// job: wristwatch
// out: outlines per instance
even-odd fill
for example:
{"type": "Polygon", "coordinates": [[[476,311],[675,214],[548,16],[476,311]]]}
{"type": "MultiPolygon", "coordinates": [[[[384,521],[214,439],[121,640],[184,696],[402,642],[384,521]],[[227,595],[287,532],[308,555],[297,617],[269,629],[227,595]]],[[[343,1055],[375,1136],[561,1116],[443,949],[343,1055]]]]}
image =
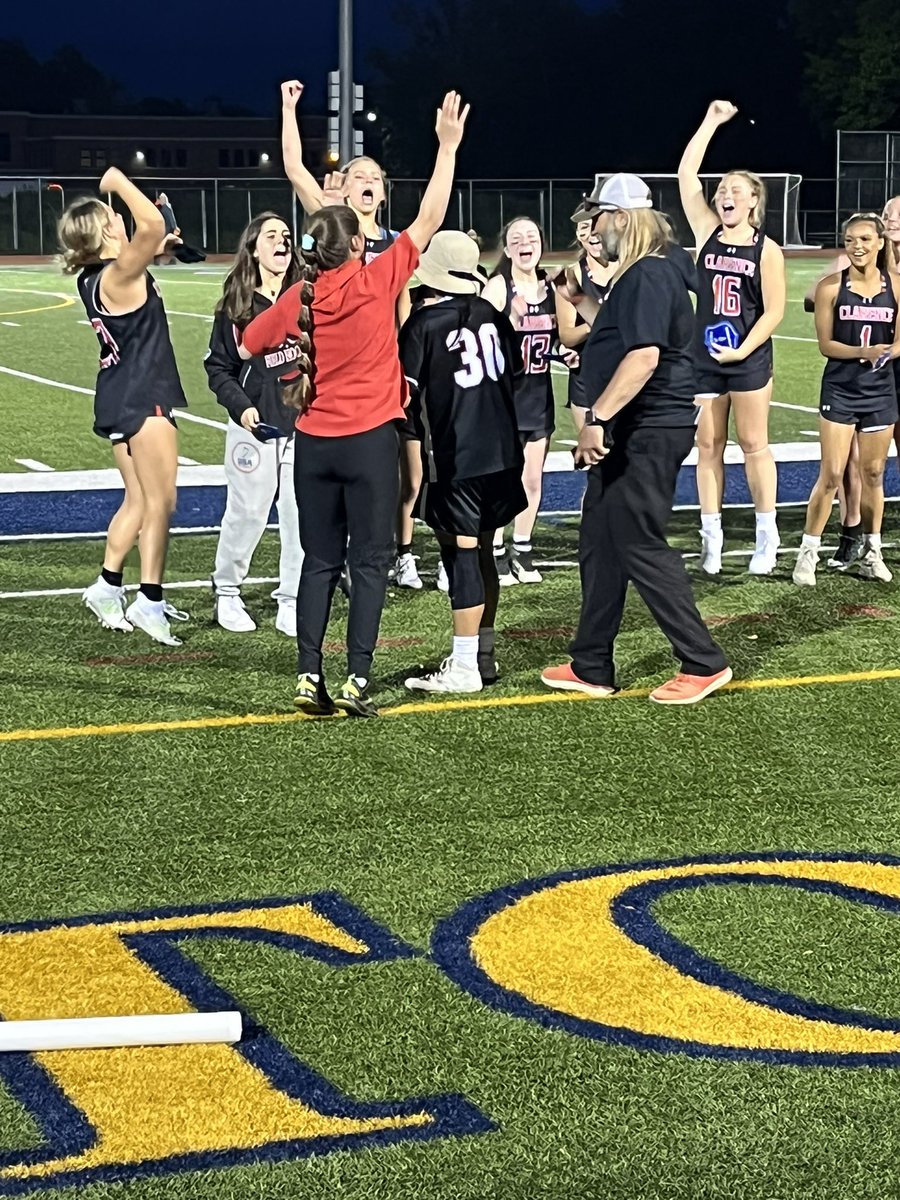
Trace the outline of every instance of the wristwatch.
{"type": "Polygon", "coordinates": [[[586,408],[585,425],[590,426],[600,427],[604,430],[604,434],[607,433],[612,423],[612,419],[598,417],[594,411],[593,407],[586,408]]]}

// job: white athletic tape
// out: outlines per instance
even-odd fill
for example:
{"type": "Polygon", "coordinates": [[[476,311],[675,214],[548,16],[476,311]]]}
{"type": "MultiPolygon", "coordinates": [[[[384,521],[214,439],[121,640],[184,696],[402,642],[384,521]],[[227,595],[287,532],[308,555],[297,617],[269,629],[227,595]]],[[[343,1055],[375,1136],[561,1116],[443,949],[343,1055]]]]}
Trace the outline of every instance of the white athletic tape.
{"type": "Polygon", "coordinates": [[[29,1052],[57,1050],[210,1043],[234,1043],[240,1040],[242,1029],[241,1015],[237,1012],[215,1012],[136,1016],[0,1022],[0,1052],[29,1052]]]}

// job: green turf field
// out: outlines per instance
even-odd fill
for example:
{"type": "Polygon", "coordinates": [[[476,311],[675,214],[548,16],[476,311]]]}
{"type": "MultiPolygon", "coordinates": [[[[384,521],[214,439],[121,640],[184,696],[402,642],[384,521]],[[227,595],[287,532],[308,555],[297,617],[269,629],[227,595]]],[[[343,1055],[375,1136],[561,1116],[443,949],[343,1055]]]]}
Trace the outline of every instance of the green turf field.
{"type": "MultiPolygon", "coordinates": [[[[570,700],[540,688],[539,669],[564,657],[580,594],[572,567],[549,568],[544,584],[504,590],[498,627],[502,682],[473,701],[411,704],[402,678],[446,652],[447,600],[435,591],[390,594],[376,667],[382,718],[307,720],[291,714],[293,646],[273,630],[271,584],[245,590],[260,631],[230,636],[211,625],[209,590],[171,588],[171,598],[194,614],[178,651],[100,629],[73,595],[2,599],[0,1014],[7,1018],[239,1006],[253,1021],[242,1051],[212,1047],[0,1056],[0,1193],[183,1200],[733,1200],[884,1200],[897,1192],[900,987],[897,950],[900,777],[893,721],[900,720],[898,588],[827,576],[815,591],[791,586],[788,559],[773,578],[752,580],[733,556],[719,581],[696,580],[699,603],[734,665],[737,685],[692,710],[659,710],[645,696],[672,668],[666,645],[638,600],[629,602],[619,648],[622,695],[609,701],[570,700]]],[[[97,571],[96,542],[51,542],[2,545],[3,591],[79,588],[97,571]]],[[[168,576],[175,582],[207,578],[215,540],[195,535],[173,540],[168,576]]],[[[575,554],[575,520],[538,525],[539,557],[569,563],[575,554]]],[[[339,677],[344,600],[337,600],[327,670],[339,677]]],[[[253,565],[256,576],[275,572],[278,546],[268,534],[253,565]]],[[[730,548],[751,541],[750,515],[729,514],[730,548]]],[[[203,338],[201,322],[174,324],[180,353],[203,338]]],[[[84,382],[91,362],[71,354],[58,375],[84,382]]],[[[695,517],[677,515],[675,542],[693,548],[695,517]]],[[[209,430],[185,430],[186,449],[199,459],[209,430]]],[[[796,545],[799,516],[788,510],[782,526],[796,545]]],[[[423,538],[423,569],[434,571],[435,553],[423,538]]]]}
{"type": "MultiPolygon", "coordinates": [[[[91,396],[57,388],[53,382],[92,390],[96,378],[97,344],[77,300],[74,282],[48,267],[0,268],[0,368],[39,377],[43,383],[0,372],[0,473],[28,470],[16,460],[30,459],[57,470],[92,469],[111,465],[108,447],[91,433],[91,396]]],[[[821,361],[813,341],[812,317],[802,311],[802,297],[810,282],[820,274],[823,264],[789,262],[790,291],[787,315],[777,340],[775,402],[771,419],[772,442],[814,441],[821,361]]],[[[202,359],[208,342],[211,315],[220,293],[226,267],[196,269],[180,266],[156,269],[170,319],[173,340],[191,414],[224,424],[228,418],[207,388],[202,359]]],[[[202,464],[221,463],[224,431],[185,419],[180,421],[180,451],[184,457],[202,464]]],[[[563,410],[566,386],[564,372],[554,378],[560,407],[553,449],[564,449],[574,439],[569,415],[563,410]]]]}

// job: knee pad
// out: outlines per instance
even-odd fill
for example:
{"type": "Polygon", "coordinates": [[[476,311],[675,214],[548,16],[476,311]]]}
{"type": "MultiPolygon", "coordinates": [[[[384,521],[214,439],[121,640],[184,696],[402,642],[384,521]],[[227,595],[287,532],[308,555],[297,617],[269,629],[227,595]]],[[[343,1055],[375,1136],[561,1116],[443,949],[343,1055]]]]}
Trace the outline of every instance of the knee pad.
{"type": "Polygon", "coordinates": [[[461,548],[455,545],[441,545],[441,557],[448,576],[451,605],[452,610],[460,610],[483,606],[485,599],[484,584],[479,559],[479,552],[477,548],[461,548]]]}

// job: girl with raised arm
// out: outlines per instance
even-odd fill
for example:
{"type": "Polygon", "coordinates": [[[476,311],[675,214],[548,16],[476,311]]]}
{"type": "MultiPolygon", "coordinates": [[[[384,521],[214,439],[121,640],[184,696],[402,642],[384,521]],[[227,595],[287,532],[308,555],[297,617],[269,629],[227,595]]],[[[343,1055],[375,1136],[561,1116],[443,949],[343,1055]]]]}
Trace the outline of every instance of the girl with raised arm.
{"type": "Polygon", "coordinates": [[[114,459],[126,489],[123,502],[109,524],[101,576],[83,594],[84,603],[106,628],[130,633],[136,625],[160,644],[181,645],[170,629],[169,617],[187,618],[164,602],[162,587],[171,516],[176,504],[177,438],[173,412],[187,403],[179,378],[160,291],[148,271],[166,231],[160,210],[119,170],[111,167],[100,180],[100,192],[118,195],[133,216],[134,234],[129,240],[122,217],[100,198],[84,197],[68,206],[58,225],[64,273],[80,273],[76,284],[89,320],[100,342],[100,365],[94,401],[94,432],[112,442],[114,459]],[[123,564],[139,537],[141,587],[133,604],[124,609],[123,564]]]}
{"type": "MultiPolygon", "coordinates": [[[[328,203],[345,203],[356,214],[365,243],[364,263],[369,263],[391,246],[398,236],[397,232],[381,224],[381,211],[386,199],[386,175],[379,163],[367,156],[359,156],[327,176],[322,188],[303,163],[301,139],[296,116],[297,104],[305,88],[297,79],[282,83],[282,152],[286,173],[306,213],[311,215],[328,203]]],[[[397,557],[394,566],[394,579],[399,586],[419,590],[422,586],[413,552],[414,520],[413,513],[422,482],[421,444],[411,419],[399,423],[401,484],[397,528],[397,557]]],[[[397,303],[397,324],[402,327],[410,312],[409,288],[404,288],[397,303]]]]}
{"type": "Polygon", "coordinates": [[[730,171],[719,182],[712,211],[705,198],[699,173],[705,153],[717,129],[738,113],[733,103],[716,100],[710,106],[705,119],[685,149],[678,171],[681,202],[696,241],[698,293],[695,353],[699,394],[708,397],[702,408],[697,437],[698,456],[697,481],[701,512],[704,572],[720,574],[723,545],[722,510],[724,487],[724,459],[730,413],[733,409],[738,441],[744,454],[746,477],[756,511],[756,543],[748,571],[763,576],[775,568],[780,541],[776,521],[777,470],[768,440],[768,418],[772,392],[772,335],[784,317],[786,290],[783,252],[764,232],[766,188],[758,176],[748,171],[730,171]]]}
{"type": "Polygon", "coordinates": [[[244,332],[241,354],[257,355],[295,338],[305,353],[297,362],[297,376],[284,395],[300,409],[295,438],[295,475],[304,558],[298,594],[298,678],[295,705],[303,711],[320,715],[338,708],[353,716],[377,716],[370,688],[371,669],[386,589],[399,484],[397,422],[403,419],[407,391],[398,354],[395,319],[396,301],[411,279],[421,252],[442,224],[451,192],[457,152],[469,111],[451,91],[437,112],[436,129],[439,145],[435,166],[415,220],[382,255],[365,264],[365,241],[357,215],[346,205],[325,206],[308,218],[301,246],[305,280],[288,290],[271,309],[257,317],[244,332]],[[346,560],[352,582],[348,621],[348,675],[333,703],[325,686],[322,648],[333,595],[346,560]]]}

